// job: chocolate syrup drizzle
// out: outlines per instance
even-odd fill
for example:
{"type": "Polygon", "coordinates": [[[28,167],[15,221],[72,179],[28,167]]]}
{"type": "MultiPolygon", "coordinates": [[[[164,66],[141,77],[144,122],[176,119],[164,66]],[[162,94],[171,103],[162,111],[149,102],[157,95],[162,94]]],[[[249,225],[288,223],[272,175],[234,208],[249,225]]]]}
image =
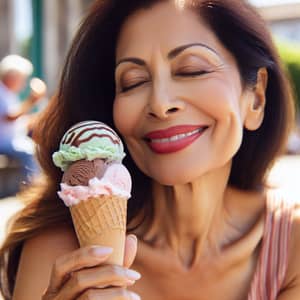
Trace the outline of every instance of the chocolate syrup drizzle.
{"type": "Polygon", "coordinates": [[[121,143],[118,137],[113,130],[105,126],[101,126],[101,125],[94,127],[86,127],[87,125],[91,126],[92,125],[97,125],[100,123],[98,122],[89,122],[91,123],[87,123],[77,126],[73,127],[64,138],[62,141],[62,144],[69,144],[76,147],[80,146],[80,144],[86,142],[90,140],[94,137],[100,137],[98,138],[104,137],[108,138],[115,144],[119,144],[121,143]],[[107,134],[98,134],[94,133],[90,135],[91,136],[85,138],[81,138],[84,133],[91,130],[95,130],[93,129],[105,130],[113,134],[117,139],[115,139],[111,136],[107,134]],[[84,127],[81,131],[76,134],[74,131],[75,131],[82,127],[84,127]]]}

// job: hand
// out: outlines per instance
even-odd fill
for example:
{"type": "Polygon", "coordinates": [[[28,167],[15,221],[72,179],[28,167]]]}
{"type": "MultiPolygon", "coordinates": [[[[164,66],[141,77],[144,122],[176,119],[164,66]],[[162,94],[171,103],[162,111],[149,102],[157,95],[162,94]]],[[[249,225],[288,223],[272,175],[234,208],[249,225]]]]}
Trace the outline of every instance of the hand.
{"type": "Polygon", "coordinates": [[[140,278],[140,274],[132,270],[128,269],[133,262],[136,255],[137,247],[137,240],[135,236],[129,235],[126,240],[124,259],[124,267],[106,264],[106,261],[112,252],[111,248],[99,246],[92,246],[81,248],[57,259],[53,267],[49,285],[41,300],[84,300],[91,299],[95,300],[99,299],[104,300],[137,300],[141,298],[136,294],[127,290],[126,287],[132,285],[140,278]]]}
{"type": "Polygon", "coordinates": [[[43,81],[38,78],[32,78],[29,85],[30,87],[30,95],[29,97],[32,102],[35,103],[39,100],[46,95],[47,89],[46,85],[43,81]]]}

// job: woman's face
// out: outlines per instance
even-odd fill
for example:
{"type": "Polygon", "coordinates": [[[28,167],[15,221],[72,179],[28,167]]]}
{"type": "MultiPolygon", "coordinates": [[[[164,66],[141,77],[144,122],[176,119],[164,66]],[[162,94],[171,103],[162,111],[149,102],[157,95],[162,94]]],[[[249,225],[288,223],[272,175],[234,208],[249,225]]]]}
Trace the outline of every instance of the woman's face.
{"type": "Polygon", "coordinates": [[[229,164],[240,146],[242,139],[243,125],[247,112],[251,92],[247,90],[243,91],[237,65],[235,59],[223,46],[206,24],[193,12],[187,9],[178,11],[173,4],[166,2],[158,4],[147,10],[141,10],[130,16],[122,27],[117,46],[116,59],[117,63],[115,75],[116,83],[116,95],[114,105],[114,118],[115,124],[125,141],[132,157],[142,171],[160,183],[170,185],[187,183],[208,172],[229,164]]]}

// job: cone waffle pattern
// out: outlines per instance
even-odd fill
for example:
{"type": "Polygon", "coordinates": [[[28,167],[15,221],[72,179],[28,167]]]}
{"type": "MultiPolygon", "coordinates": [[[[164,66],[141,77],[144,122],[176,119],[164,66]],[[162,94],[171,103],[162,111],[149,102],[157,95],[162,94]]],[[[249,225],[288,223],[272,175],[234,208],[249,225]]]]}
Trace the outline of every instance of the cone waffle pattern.
{"type": "Polygon", "coordinates": [[[106,233],[109,231],[121,231],[125,232],[126,228],[126,219],[127,199],[114,196],[101,195],[103,196],[90,198],[75,205],[70,207],[73,220],[78,238],[81,245],[87,245],[89,240],[93,239],[96,235],[100,237],[102,233],[106,233]]]}

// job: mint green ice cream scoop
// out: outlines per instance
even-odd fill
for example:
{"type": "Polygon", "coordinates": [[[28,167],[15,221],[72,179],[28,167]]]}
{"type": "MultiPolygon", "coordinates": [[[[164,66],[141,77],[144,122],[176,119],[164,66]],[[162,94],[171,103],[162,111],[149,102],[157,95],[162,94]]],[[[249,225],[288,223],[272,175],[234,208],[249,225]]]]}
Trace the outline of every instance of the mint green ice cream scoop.
{"type": "Polygon", "coordinates": [[[53,161],[55,165],[65,171],[71,163],[80,160],[85,159],[90,161],[99,158],[106,160],[108,162],[121,162],[125,155],[123,145],[121,140],[114,130],[102,122],[96,121],[83,121],[71,127],[64,135],[61,141],[59,150],[53,154],[53,161]]]}

